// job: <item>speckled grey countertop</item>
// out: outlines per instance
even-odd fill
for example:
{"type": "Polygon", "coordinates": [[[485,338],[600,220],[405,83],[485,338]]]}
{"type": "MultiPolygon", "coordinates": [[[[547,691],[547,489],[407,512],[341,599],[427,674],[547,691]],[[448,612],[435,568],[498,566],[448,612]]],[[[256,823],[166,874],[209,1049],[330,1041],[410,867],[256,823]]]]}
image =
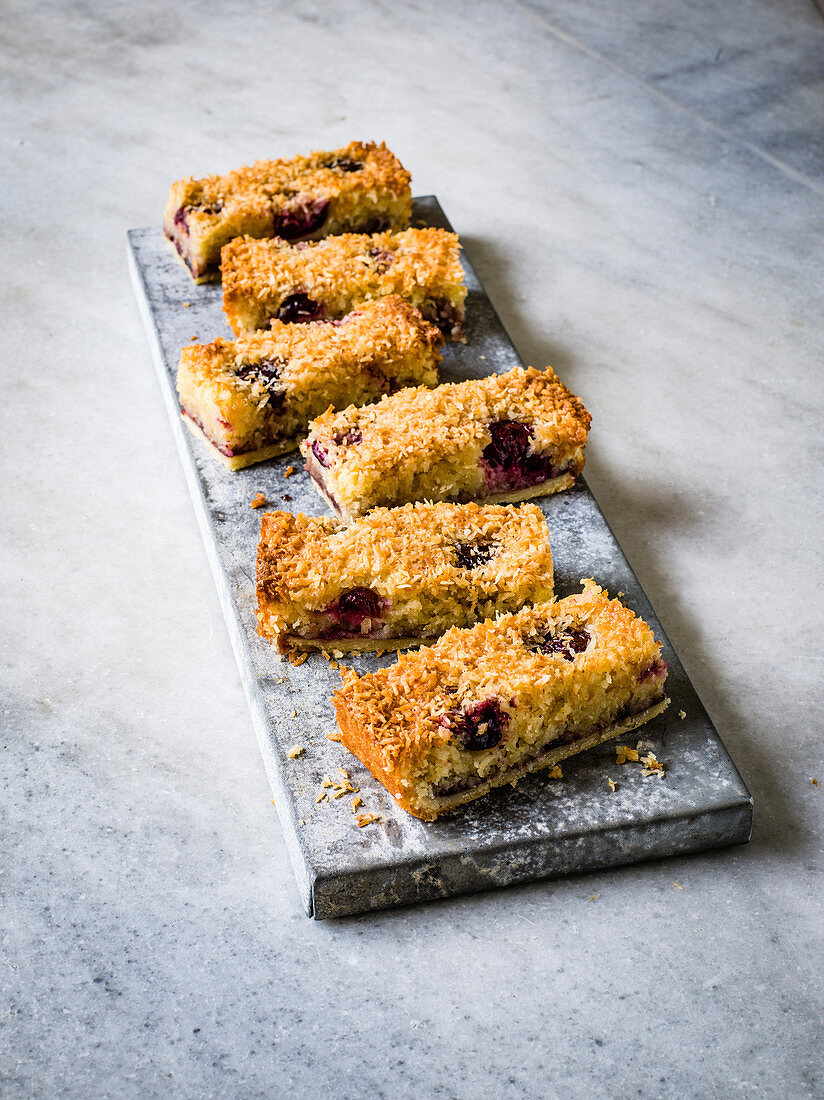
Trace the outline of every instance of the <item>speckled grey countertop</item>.
{"type": "Polygon", "coordinates": [[[0,1013],[0,1095],[7,1096],[211,1096],[544,1097],[822,1096],[822,760],[820,731],[822,288],[824,23],[812,2],[535,2],[381,4],[93,3],[9,3],[4,10],[5,296],[3,559],[0,1013]],[[355,137],[385,139],[412,171],[416,194],[437,193],[524,359],[554,366],[594,413],[586,476],[757,802],[753,842],[737,848],[319,924],[305,920],[159,390],[153,378],[122,252],[125,228],[155,222],[172,178],[228,168],[258,156],[334,146],[355,137]]]}

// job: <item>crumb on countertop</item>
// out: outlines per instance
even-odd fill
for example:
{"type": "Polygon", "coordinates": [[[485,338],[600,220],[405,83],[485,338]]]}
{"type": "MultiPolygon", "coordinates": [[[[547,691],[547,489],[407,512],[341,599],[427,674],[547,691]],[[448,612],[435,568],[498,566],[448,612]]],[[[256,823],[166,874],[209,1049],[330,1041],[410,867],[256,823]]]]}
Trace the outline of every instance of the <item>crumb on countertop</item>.
{"type": "Polygon", "coordinates": [[[290,465],[283,471],[283,477],[287,478],[293,475],[296,471],[294,465],[290,465]]]}
{"type": "Polygon", "coordinates": [[[308,651],[305,651],[300,654],[290,654],[288,658],[290,663],[294,667],[298,667],[306,661],[309,655],[308,651]]]}
{"type": "Polygon", "coordinates": [[[548,772],[548,777],[552,779],[562,779],[563,777],[562,769],[560,765],[554,765],[548,772]]]}
{"type": "Polygon", "coordinates": [[[250,503],[251,508],[256,509],[265,506],[267,502],[266,498],[263,493],[259,492],[258,491],[252,499],[250,503]]]}
{"type": "Polygon", "coordinates": [[[289,759],[295,759],[301,755],[305,752],[305,748],[298,744],[291,746],[288,752],[289,759]]]}
{"type": "Polygon", "coordinates": [[[682,718],[682,720],[686,718],[686,712],[683,710],[679,710],[678,715],[681,720],[682,718]]]}
{"type": "Polygon", "coordinates": [[[624,745],[615,745],[616,755],[616,764],[621,765],[628,761],[638,762],[639,758],[638,750],[624,745]]]}
{"type": "Polygon", "coordinates": [[[608,778],[608,784],[610,788],[611,792],[615,792],[617,788],[617,784],[610,778],[609,780],[608,778]]]}
{"type": "Polygon", "coordinates": [[[664,774],[664,766],[651,751],[647,756],[641,758],[641,763],[645,766],[642,770],[642,775],[647,776],[656,775],[660,776],[664,774]]]}
{"type": "Polygon", "coordinates": [[[356,819],[359,828],[362,828],[371,824],[379,822],[382,819],[377,815],[373,813],[358,814],[356,819]]]}

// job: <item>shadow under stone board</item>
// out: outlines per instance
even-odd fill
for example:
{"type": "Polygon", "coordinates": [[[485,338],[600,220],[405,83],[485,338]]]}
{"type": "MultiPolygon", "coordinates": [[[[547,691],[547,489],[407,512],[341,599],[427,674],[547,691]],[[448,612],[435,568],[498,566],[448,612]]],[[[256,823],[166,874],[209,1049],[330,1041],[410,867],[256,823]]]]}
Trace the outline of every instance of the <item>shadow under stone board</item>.
{"type": "MultiPolygon", "coordinates": [[[[638,765],[616,766],[613,743],[564,761],[564,781],[551,781],[542,772],[499,790],[433,823],[423,823],[398,808],[389,794],[343,746],[326,738],[337,729],[331,699],[340,677],[318,653],[294,668],[256,634],[255,558],[261,515],[249,506],[254,493],[263,492],[272,507],[319,515],[325,509],[295,453],[235,473],[225,469],[184,429],[174,384],[179,352],[195,335],[203,342],[231,334],[223,316],[220,285],[195,286],[158,229],[145,227],[128,232],[131,269],[154,360],[219,594],[306,912],[316,918],[336,917],[516,883],[746,842],[751,832],[752,800],[583,478],[573,490],[539,501],[548,521],[559,597],[579,589],[579,578],[590,575],[643,617],[663,643],[671,704],[666,713],[631,735],[648,743],[667,769],[663,778],[644,778],[638,765]],[[349,772],[367,811],[379,814],[383,822],[358,829],[350,796],[316,804],[323,777],[342,766],[349,772]],[[287,752],[297,743],[306,751],[292,761],[287,752]],[[284,471],[292,464],[298,472],[285,480],[284,471]],[[619,785],[613,794],[607,787],[609,777],[619,785]]],[[[507,370],[522,363],[466,257],[467,343],[446,345],[442,380],[459,380],[507,370]]],[[[435,197],[416,199],[413,224],[450,227],[435,197]]],[[[345,658],[360,674],[393,663],[395,655],[345,658]]]]}

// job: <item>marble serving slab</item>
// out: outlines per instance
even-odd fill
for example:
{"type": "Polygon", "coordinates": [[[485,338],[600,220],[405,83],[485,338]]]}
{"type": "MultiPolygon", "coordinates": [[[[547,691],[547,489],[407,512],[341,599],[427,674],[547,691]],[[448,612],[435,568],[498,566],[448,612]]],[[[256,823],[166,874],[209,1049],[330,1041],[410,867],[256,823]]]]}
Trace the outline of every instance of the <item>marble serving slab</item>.
{"type": "MultiPolygon", "coordinates": [[[[408,816],[358,761],[328,735],[337,731],[331,697],[339,682],[338,672],[318,653],[295,668],[255,633],[255,558],[261,512],[249,507],[254,494],[262,491],[270,507],[317,515],[326,511],[296,453],[236,472],[226,471],[182,425],[174,376],[182,345],[231,335],[222,312],[220,285],[195,286],[156,227],[128,232],[131,271],[160,382],[219,594],[306,912],[316,918],[335,917],[526,881],[747,842],[752,826],[752,800],[583,478],[573,490],[539,501],[549,524],[558,596],[579,590],[581,578],[591,576],[646,619],[662,643],[669,667],[667,712],[625,739],[633,747],[640,738],[665,765],[665,775],[644,777],[638,763],[617,764],[613,743],[563,762],[563,780],[551,780],[541,773],[499,790],[432,824],[408,816]],[[326,775],[341,781],[340,767],[348,772],[363,804],[357,811],[378,814],[380,821],[360,828],[352,807],[354,793],[317,803],[326,775]],[[297,744],[305,750],[294,759],[288,753],[297,744]]],[[[507,370],[522,362],[466,257],[463,262],[468,289],[466,343],[446,346],[441,378],[449,382],[507,370]]],[[[414,223],[451,228],[434,196],[415,200],[414,223]]],[[[361,674],[394,662],[392,653],[343,658],[361,674]]]]}

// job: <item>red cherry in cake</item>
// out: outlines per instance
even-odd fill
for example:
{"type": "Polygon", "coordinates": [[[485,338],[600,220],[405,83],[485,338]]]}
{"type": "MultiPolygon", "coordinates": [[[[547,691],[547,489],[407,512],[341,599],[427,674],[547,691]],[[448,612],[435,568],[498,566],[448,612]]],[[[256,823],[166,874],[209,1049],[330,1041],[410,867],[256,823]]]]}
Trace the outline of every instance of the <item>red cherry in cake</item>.
{"type": "Polygon", "coordinates": [[[469,751],[480,751],[496,747],[502,740],[509,722],[509,715],[503,711],[497,699],[491,698],[473,704],[461,712],[451,711],[441,716],[440,724],[446,726],[463,748],[469,751]]]}
{"type": "Polygon", "coordinates": [[[487,563],[494,555],[495,549],[491,544],[481,543],[459,543],[454,546],[454,552],[460,567],[469,570],[477,568],[487,563]]]}
{"type": "Polygon", "coordinates": [[[319,318],[323,310],[323,306],[312,299],[304,293],[299,292],[288,296],[282,301],[277,314],[277,319],[287,323],[307,323],[319,318]]]}
{"type": "Polygon", "coordinates": [[[284,210],[275,213],[273,223],[274,234],[287,240],[295,240],[313,233],[323,225],[329,209],[329,200],[322,200],[308,200],[294,205],[284,210]]]}
{"type": "Polygon", "coordinates": [[[585,651],[591,639],[590,633],[585,629],[564,631],[555,635],[551,635],[542,641],[531,640],[526,643],[528,648],[536,652],[548,655],[560,655],[566,660],[573,661],[576,655],[585,651]]]}

